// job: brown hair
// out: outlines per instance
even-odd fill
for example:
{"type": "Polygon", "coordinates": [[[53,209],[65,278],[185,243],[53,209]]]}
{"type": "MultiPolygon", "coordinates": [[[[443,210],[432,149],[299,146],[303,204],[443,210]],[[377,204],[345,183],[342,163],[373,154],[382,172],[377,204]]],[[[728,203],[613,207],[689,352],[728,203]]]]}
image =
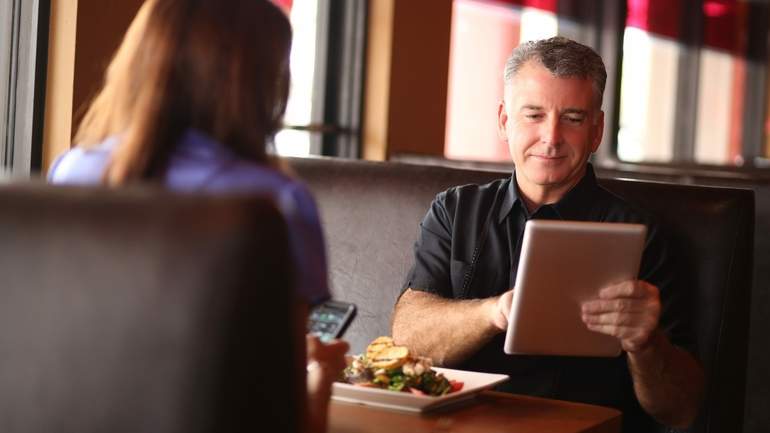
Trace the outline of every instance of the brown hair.
{"type": "Polygon", "coordinates": [[[92,146],[111,136],[120,135],[120,144],[113,153],[103,179],[109,185],[120,185],[134,180],[158,178],[163,175],[170,155],[182,135],[191,128],[202,132],[231,149],[240,156],[259,163],[272,163],[266,148],[281,125],[287,99],[289,78],[288,63],[291,40],[291,27],[285,14],[268,0],[147,0],[130,26],[106,73],[104,86],[87,110],[75,137],[76,143],[85,147],[92,146]]]}

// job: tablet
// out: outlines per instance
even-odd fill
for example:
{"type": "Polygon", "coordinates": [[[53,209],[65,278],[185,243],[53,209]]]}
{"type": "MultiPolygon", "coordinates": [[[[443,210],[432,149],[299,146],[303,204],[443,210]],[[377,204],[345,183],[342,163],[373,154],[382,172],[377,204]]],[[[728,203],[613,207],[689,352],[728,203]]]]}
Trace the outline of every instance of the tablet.
{"type": "Polygon", "coordinates": [[[562,221],[544,220],[531,220],[526,223],[504,348],[506,354],[522,354],[613,357],[620,354],[621,348],[618,338],[588,330],[581,318],[581,303],[597,298],[600,289],[610,284],[637,278],[646,235],[646,226],[639,224],[562,221]]]}

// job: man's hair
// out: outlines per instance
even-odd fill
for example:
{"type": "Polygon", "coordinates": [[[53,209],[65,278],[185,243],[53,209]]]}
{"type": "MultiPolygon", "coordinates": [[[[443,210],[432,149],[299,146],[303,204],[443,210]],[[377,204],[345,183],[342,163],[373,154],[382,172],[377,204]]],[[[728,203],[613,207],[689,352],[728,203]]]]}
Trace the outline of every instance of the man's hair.
{"type": "Polygon", "coordinates": [[[510,84],[518,72],[524,65],[533,60],[538,62],[555,76],[561,78],[576,77],[586,79],[590,79],[593,84],[598,106],[600,108],[607,77],[605,66],[601,58],[593,49],[589,47],[564,37],[558,36],[547,39],[525,42],[514,49],[506,62],[504,70],[504,84],[510,84]]]}

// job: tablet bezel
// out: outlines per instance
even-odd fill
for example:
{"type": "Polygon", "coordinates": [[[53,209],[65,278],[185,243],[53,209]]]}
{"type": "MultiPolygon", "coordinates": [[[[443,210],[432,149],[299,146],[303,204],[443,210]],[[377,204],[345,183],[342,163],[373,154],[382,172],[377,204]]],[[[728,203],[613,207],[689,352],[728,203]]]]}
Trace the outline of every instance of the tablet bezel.
{"type": "Polygon", "coordinates": [[[621,347],[618,338],[588,330],[581,318],[581,303],[597,297],[600,289],[610,284],[637,278],[647,231],[643,224],[546,220],[530,220],[526,224],[504,346],[506,354],[613,357],[620,355],[621,347]],[[567,292],[562,287],[570,287],[567,292]]]}

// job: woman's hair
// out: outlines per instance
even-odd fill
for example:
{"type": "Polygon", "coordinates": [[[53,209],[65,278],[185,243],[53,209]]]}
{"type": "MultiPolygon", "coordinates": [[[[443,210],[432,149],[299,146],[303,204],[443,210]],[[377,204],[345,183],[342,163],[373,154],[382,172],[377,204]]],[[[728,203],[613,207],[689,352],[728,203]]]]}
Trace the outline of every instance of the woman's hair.
{"type": "Polygon", "coordinates": [[[260,163],[272,162],[266,148],[281,125],[288,95],[291,28],[286,15],[268,0],[147,0],[132,23],[107,70],[104,85],[86,112],[75,137],[76,143],[85,147],[93,146],[114,135],[120,135],[120,145],[116,147],[104,175],[104,182],[113,185],[124,184],[133,180],[157,178],[163,175],[170,156],[182,135],[189,129],[199,130],[231,149],[240,156],[260,163]]]}

